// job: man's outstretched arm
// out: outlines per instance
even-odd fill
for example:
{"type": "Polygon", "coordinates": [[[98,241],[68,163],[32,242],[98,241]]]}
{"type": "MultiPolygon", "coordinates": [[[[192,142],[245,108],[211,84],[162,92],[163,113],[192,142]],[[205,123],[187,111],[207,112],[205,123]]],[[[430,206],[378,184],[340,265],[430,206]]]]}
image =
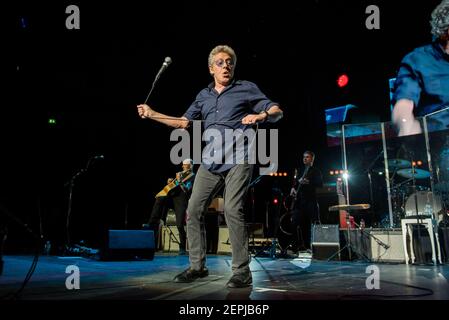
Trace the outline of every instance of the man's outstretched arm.
{"type": "Polygon", "coordinates": [[[188,128],[190,121],[185,117],[174,117],[163,114],[155,111],[149,106],[145,104],[142,104],[137,106],[139,116],[143,119],[151,119],[175,128],[188,128]]]}

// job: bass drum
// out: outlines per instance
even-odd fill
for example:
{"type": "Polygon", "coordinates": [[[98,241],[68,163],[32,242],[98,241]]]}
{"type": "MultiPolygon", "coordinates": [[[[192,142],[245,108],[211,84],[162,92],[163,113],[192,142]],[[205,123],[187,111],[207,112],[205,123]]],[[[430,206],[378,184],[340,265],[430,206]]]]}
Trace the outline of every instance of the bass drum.
{"type": "Polygon", "coordinates": [[[435,211],[438,215],[438,221],[441,221],[443,219],[442,210],[442,203],[440,195],[435,195],[430,191],[419,191],[412,194],[407,198],[405,206],[405,214],[406,218],[417,218],[418,216],[421,218],[428,218],[433,216],[435,211]]]}

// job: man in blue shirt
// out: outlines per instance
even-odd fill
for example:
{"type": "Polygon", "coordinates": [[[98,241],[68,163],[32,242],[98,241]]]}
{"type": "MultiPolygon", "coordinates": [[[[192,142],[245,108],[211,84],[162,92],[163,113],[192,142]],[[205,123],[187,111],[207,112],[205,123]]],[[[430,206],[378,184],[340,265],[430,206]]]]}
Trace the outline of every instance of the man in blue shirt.
{"type": "Polygon", "coordinates": [[[146,104],[138,106],[138,112],[141,118],[149,118],[165,124],[175,128],[187,128],[192,120],[203,119],[205,130],[219,132],[223,139],[214,139],[207,144],[203,153],[203,161],[197,173],[187,211],[187,234],[189,249],[190,267],[175,277],[174,282],[190,282],[208,275],[208,270],[206,266],[206,244],[204,220],[204,213],[207,209],[215,194],[224,186],[224,212],[229,232],[229,236],[232,248],[232,269],[233,275],[226,285],[231,288],[251,286],[252,282],[252,275],[249,267],[250,255],[248,248],[248,236],[244,216],[243,208],[254,165],[247,162],[230,161],[228,150],[233,149],[235,145],[234,138],[230,144],[224,137],[228,134],[225,130],[231,130],[239,135],[256,123],[268,121],[275,122],[282,118],[282,111],[278,105],[267,98],[253,82],[234,80],[234,74],[237,58],[233,49],[225,45],[216,46],[210,53],[208,60],[209,71],[215,80],[199,93],[195,100],[182,117],[172,117],[156,112],[146,104]],[[221,154],[225,161],[219,161],[212,155],[217,152],[221,154]]]}
{"type": "Polygon", "coordinates": [[[401,63],[396,82],[393,98],[394,108],[392,114],[392,120],[399,129],[399,136],[422,133],[421,127],[415,116],[422,116],[449,106],[449,1],[445,0],[438,6],[434,9],[430,23],[432,28],[432,34],[434,38],[434,43],[416,49],[404,57],[401,63]]]}

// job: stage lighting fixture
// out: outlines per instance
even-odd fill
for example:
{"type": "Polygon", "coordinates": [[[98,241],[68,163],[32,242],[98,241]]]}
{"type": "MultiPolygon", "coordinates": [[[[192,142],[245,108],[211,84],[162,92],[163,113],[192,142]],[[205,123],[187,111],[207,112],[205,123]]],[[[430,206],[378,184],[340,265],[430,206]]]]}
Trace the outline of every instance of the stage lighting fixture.
{"type": "Polygon", "coordinates": [[[349,81],[349,77],[345,74],[343,74],[339,76],[337,82],[338,86],[341,88],[345,87],[348,83],[349,81]]]}

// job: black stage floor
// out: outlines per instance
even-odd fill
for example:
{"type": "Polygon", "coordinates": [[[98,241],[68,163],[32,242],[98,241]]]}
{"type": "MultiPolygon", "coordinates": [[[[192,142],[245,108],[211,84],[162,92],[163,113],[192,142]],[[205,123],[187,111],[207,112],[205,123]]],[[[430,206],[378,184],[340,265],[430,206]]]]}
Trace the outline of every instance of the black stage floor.
{"type": "MultiPolygon", "coordinates": [[[[243,289],[229,289],[224,286],[231,275],[231,257],[223,255],[209,255],[208,260],[209,276],[189,284],[180,284],[171,282],[174,276],[188,266],[188,256],[157,253],[153,260],[108,262],[78,257],[41,256],[31,279],[20,295],[21,300],[146,300],[272,300],[311,300],[406,299],[428,299],[445,300],[449,299],[449,265],[434,266],[430,265],[378,264],[380,289],[368,289],[366,283],[370,274],[369,267],[374,263],[356,262],[326,262],[307,259],[277,259],[253,257],[250,266],[253,273],[253,287],[243,289]],[[66,268],[73,265],[78,266],[80,274],[79,289],[67,290],[66,279],[72,274],[66,273],[66,268]]],[[[4,271],[0,278],[0,295],[4,297],[18,290],[26,276],[33,259],[32,256],[10,256],[4,257],[4,271]]]]}

